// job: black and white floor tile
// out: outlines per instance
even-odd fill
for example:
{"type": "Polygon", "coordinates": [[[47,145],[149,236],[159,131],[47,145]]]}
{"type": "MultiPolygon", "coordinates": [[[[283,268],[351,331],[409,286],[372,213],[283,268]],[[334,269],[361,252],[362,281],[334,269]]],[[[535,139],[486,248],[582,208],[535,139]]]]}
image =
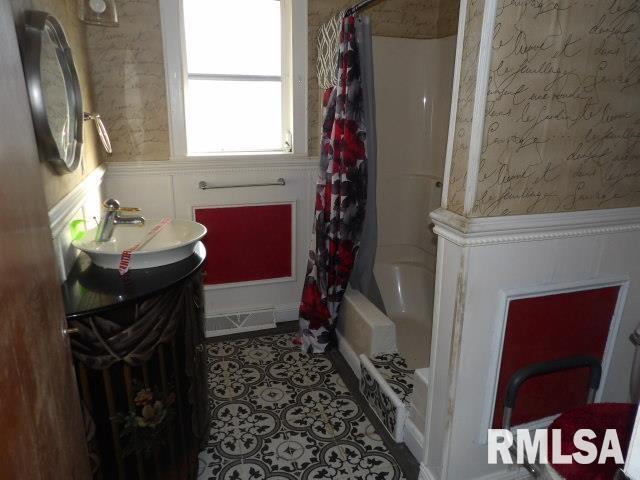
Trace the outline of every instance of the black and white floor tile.
{"type": "Polygon", "coordinates": [[[413,378],[415,370],[409,368],[404,358],[398,353],[388,353],[378,355],[371,359],[371,362],[381,375],[404,404],[407,404],[414,387],[413,378]]]}
{"type": "Polygon", "coordinates": [[[400,466],[366,416],[362,406],[336,370],[335,359],[330,355],[305,355],[292,342],[294,334],[286,333],[260,337],[238,339],[208,344],[210,397],[212,416],[210,437],[206,449],[201,453],[198,480],[311,480],[332,479],[355,480],[399,480],[405,478],[400,466]]]}
{"type": "Polygon", "coordinates": [[[409,369],[403,357],[397,353],[379,354],[371,359],[361,356],[360,391],[373,410],[375,414],[396,442],[402,442],[404,435],[403,431],[413,388],[413,380],[414,370],[409,369]]]}

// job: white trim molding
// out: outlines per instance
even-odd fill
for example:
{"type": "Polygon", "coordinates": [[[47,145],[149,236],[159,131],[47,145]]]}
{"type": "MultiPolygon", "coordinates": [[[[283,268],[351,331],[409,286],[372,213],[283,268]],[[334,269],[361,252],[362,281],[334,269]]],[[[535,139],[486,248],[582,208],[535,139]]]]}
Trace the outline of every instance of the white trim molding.
{"type": "Polygon", "coordinates": [[[51,231],[54,238],[59,235],[62,230],[69,222],[76,213],[84,204],[87,196],[99,189],[106,171],[104,165],[99,165],[70,192],[61,200],[49,210],[48,214],[51,231]]]}
{"type": "MultiPolygon", "coordinates": [[[[307,114],[308,65],[307,59],[308,49],[307,0],[282,0],[282,75],[281,79],[283,92],[282,116],[283,120],[283,138],[288,130],[292,135],[291,149],[295,155],[306,155],[308,149],[307,114]]],[[[170,136],[171,158],[176,160],[187,158],[187,143],[185,105],[188,81],[185,44],[183,10],[183,0],[159,0],[165,67],[165,73],[168,103],[168,115],[170,136]]],[[[256,152],[255,157],[262,156],[265,152],[256,152]]]]}
{"type": "Polygon", "coordinates": [[[266,154],[262,155],[241,155],[177,157],[170,160],[165,159],[131,162],[107,162],[108,176],[139,174],[150,175],[175,175],[199,173],[223,170],[240,172],[251,171],[273,171],[277,172],[283,169],[292,170],[317,170],[319,163],[319,156],[302,156],[287,154],[266,154]]]}
{"type": "Polygon", "coordinates": [[[471,128],[469,140],[468,161],[466,180],[465,185],[464,212],[468,213],[472,211],[476,195],[483,141],[486,106],[492,54],[495,19],[497,0],[485,0],[484,5],[481,33],[479,47],[473,110],[471,128]]]}
{"type": "Polygon", "coordinates": [[[76,259],[78,252],[71,244],[72,239],[69,224],[76,219],[82,219],[88,222],[95,216],[100,216],[101,187],[106,170],[104,165],[100,165],[89,174],[70,192],[61,200],[49,210],[48,214],[59,277],[63,282],[76,259]]]}
{"type": "Polygon", "coordinates": [[[183,39],[184,35],[182,29],[183,22],[182,17],[182,0],[160,0],[159,2],[164,58],[165,62],[165,70],[170,146],[171,151],[174,156],[179,152],[187,153],[186,130],[184,104],[184,85],[186,81],[182,61],[186,56],[183,39]]]}
{"type": "MultiPolygon", "coordinates": [[[[448,204],[448,195],[451,169],[452,163],[453,147],[457,117],[462,58],[464,45],[464,34],[457,35],[453,82],[448,131],[442,192],[441,203],[442,208],[446,208],[448,204]]],[[[467,8],[467,0],[461,0],[459,9],[458,32],[465,32],[467,8]]]]}
{"type": "Polygon", "coordinates": [[[611,209],[508,216],[469,218],[441,208],[431,212],[430,216],[435,225],[434,233],[462,247],[500,244],[604,234],[640,230],[640,207],[628,207],[630,208],[611,209]]]}

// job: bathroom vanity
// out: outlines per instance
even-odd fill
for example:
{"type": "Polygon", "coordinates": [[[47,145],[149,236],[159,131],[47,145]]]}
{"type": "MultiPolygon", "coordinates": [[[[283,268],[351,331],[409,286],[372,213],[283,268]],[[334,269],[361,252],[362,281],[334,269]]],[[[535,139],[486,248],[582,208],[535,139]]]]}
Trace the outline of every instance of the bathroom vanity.
{"type": "Polygon", "coordinates": [[[197,476],[197,455],[208,432],[208,406],[204,342],[201,269],[205,258],[205,247],[198,241],[192,255],[180,261],[159,267],[134,269],[121,276],[117,270],[96,267],[85,253],[81,253],[63,286],[70,339],[82,405],[93,478],[112,479],[188,479],[197,476]]]}

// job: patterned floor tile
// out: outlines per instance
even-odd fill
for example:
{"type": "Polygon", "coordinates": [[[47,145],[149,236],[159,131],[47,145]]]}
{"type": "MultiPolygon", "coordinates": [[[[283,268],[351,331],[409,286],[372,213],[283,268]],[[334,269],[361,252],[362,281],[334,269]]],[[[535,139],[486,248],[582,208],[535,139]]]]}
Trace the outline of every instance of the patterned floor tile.
{"type": "Polygon", "coordinates": [[[372,450],[385,452],[387,450],[382,439],[374,427],[365,416],[361,416],[352,423],[350,437],[352,439],[367,450],[372,450]]]}
{"type": "Polygon", "coordinates": [[[413,381],[413,377],[415,370],[409,368],[406,363],[405,359],[398,353],[387,353],[378,355],[371,359],[371,362],[376,368],[381,375],[387,382],[391,388],[398,396],[403,403],[407,404],[414,387],[413,381]]]}
{"type": "Polygon", "coordinates": [[[291,432],[283,430],[266,439],[261,452],[261,456],[264,462],[269,466],[271,471],[285,472],[294,474],[318,463],[321,444],[305,432],[291,432]]]}
{"type": "Polygon", "coordinates": [[[266,373],[275,380],[285,380],[299,388],[308,388],[322,385],[327,374],[331,374],[333,367],[329,358],[304,353],[299,350],[294,351],[287,351],[280,357],[278,361],[271,364],[266,368],[266,373]]]}
{"type": "Polygon", "coordinates": [[[208,344],[211,430],[207,447],[200,453],[198,480],[289,480],[354,479],[399,480],[405,478],[400,468],[338,372],[330,355],[304,355],[293,342],[293,334],[278,334],[208,344]]]}
{"type": "Polygon", "coordinates": [[[280,410],[295,403],[296,399],[296,391],[294,387],[287,382],[275,381],[266,378],[264,381],[252,386],[247,396],[249,402],[261,408],[269,410],[280,410]]]}
{"type": "Polygon", "coordinates": [[[304,431],[319,440],[328,441],[335,441],[349,434],[351,422],[362,415],[360,408],[350,396],[336,394],[327,389],[317,389],[300,392],[295,404],[283,410],[281,418],[286,427],[296,430],[304,431]]]}
{"type": "Polygon", "coordinates": [[[271,412],[258,410],[248,402],[239,401],[221,404],[212,412],[209,446],[216,448],[221,456],[228,458],[244,458],[258,451],[264,438],[274,434],[279,430],[280,422],[278,416],[271,412]]]}
{"type": "Polygon", "coordinates": [[[367,451],[355,442],[351,441],[343,441],[336,444],[329,445],[321,451],[321,462],[307,470],[303,478],[311,480],[327,479],[344,480],[359,480],[395,478],[400,478],[403,474],[391,455],[385,452],[377,452],[367,451]]]}

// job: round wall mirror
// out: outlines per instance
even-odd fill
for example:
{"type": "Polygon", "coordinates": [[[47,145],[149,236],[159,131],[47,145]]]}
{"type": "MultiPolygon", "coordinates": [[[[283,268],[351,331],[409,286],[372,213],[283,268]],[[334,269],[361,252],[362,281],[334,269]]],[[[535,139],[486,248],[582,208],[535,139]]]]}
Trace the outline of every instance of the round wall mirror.
{"type": "Polygon", "coordinates": [[[71,172],[77,168],[81,159],[83,118],[82,100],[79,83],[70,48],[61,25],[55,18],[46,12],[36,11],[28,11],[25,16],[24,71],[29,95],[36,138],[41,158],[48,163],[60,174],[71,172]]]}

